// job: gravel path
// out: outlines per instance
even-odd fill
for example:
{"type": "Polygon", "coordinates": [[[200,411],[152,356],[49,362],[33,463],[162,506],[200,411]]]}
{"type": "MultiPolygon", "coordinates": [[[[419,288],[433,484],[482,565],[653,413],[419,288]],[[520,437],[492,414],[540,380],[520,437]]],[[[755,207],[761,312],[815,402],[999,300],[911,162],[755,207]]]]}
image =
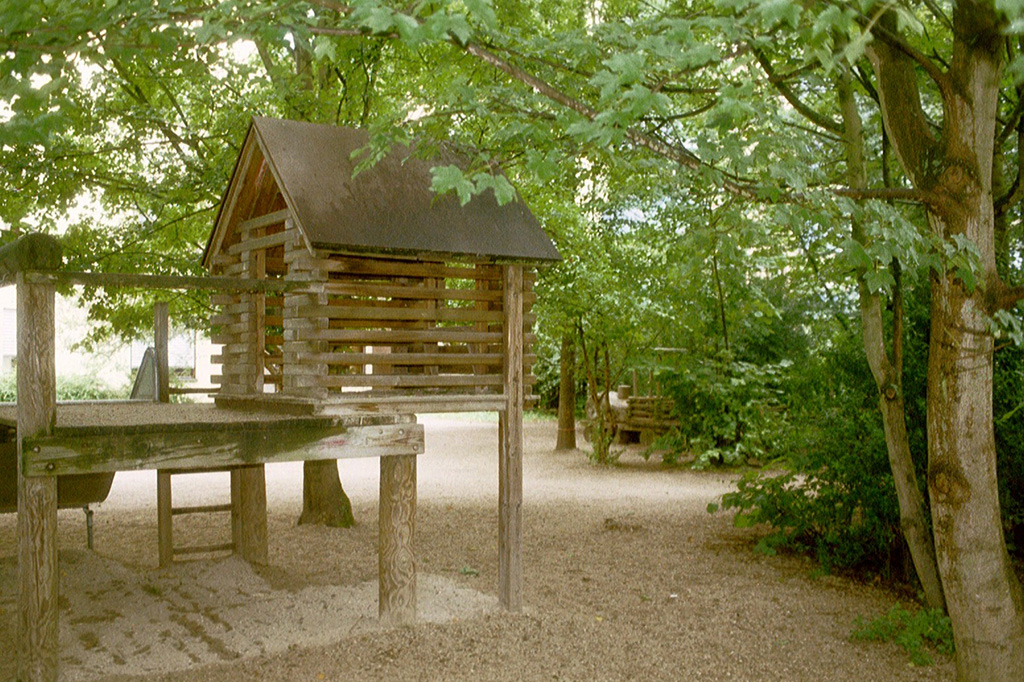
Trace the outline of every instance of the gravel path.
{"type": "MultiPolygon", "coordinates": [[[[511,616],[497,610],[497,430],[495,422],[451,417],[425,417],[427,452],[419,461],[417,536],[421,625],[382,630],[375,621],[377,461],[349,460],[339,465],[360,524],[349,531],[293,525],[301,507],[301,464],[268,466],[270,566],[256,570],[235,559],[184,562],[164,571],[156,569],[155,473],[118,473],[108,501],[96,509],[96,552],[84,551],[84,521],[81,511],[60,512],[62,680],[185,680],[207,682],[246,680],[745,680],[953,680],[951,662],[915,668],[895,645],[851,641],[848,635],[857,616],[875,617],[899,599],[886,590],[837,577],[813,577],[814,564],[796,557],[761,557],[751,550],[757,531],[734,529],[725,515],[707,515],[705,506],[731,487],[731,475],[663,469],[628,453],[618,468],[593,467],[581,452],[553,453],[554,422],[527,422],[524,470],[524,614],[511,616]]],[[[16,608],[15,517],[0,516],[0,679],[12,679],[16,608]]],[[[227,496],[227,475],[215,474],[175,479],[175,504],[211,503],[227,496]]],[[[222,542],[229,524],[183,519],[174,528],[197,542],[222,542]]]]}

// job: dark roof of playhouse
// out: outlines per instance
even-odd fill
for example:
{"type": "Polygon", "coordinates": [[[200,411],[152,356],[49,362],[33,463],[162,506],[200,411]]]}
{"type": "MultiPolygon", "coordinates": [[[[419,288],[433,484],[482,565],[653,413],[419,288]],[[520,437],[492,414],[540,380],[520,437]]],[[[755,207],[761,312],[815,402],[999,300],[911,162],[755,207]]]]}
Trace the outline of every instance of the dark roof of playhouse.
{"type": "Polygon", "coordinates": [[[215,238],[234,210],[247,210],[234,202],[242,184],[261,182],[249,166],[262,157],[298,226],[313,247],[373,252],[416,253],[425,252],[499,260],[536,262],[558,260],[559,253],[520,197],[500,207],[491,190],[474,197],[463,207],[455,195],[438,196],[431,189],[431,166],[462,163],[449,154],[426,160],[412,157],[407,150],[395,150],[353,178],[354,153],[368,144],[368,134],[362,130],[320,124],[254,117],[209,239],[203,262],[221,245],[215,238]],[[259,150],[249,149],[254,141],[259,150]]]}

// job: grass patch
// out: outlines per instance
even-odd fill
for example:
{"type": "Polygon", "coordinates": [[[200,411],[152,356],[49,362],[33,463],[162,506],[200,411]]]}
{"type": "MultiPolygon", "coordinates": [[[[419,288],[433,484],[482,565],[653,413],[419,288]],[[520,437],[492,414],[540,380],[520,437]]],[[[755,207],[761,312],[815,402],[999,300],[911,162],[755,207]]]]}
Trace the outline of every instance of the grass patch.
{"type": "Polygon", "coordinates": [[[866,641],[894,642],[904,650],[914,665],[925,666],[934,664],[930,651],[948,656],[954,654],[954,645],[950,620],[944,612],[938,609],[922,609],[912,612],[897,603],[885,614],[871,620],[859,617],[851,634],[852,639],[866,641]]]}

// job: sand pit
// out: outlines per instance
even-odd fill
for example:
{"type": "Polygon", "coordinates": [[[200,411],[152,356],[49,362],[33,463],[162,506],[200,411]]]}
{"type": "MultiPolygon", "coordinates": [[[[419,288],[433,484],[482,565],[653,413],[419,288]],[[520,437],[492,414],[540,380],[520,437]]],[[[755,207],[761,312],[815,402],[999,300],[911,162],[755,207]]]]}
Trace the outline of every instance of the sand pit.
{"type": "MultiPolygon", "coordinates": [[[[185,670],[197,666],[283,652],[298,646],[323,646],[382,628],[377,618],[377,584],[373,580],[350,586],[310,586],[296,590],[275,588],[240,558],[184,562],[162,571],[139,571],[92,552],[68,549],[61,553],[61,678],[70,682],[98,679],[110,674],[147,675],[185,670]]],[[[423,623],[449,623],[476,617],[497,609],[496,599],[437,575],[419,575],[418,586],[419,617],[423,623]]],[[[5,584],[2,593],[9,594],[14,586],[5,584]]],[[[5,577],[14,573],[5,569],[5,577]]]]}

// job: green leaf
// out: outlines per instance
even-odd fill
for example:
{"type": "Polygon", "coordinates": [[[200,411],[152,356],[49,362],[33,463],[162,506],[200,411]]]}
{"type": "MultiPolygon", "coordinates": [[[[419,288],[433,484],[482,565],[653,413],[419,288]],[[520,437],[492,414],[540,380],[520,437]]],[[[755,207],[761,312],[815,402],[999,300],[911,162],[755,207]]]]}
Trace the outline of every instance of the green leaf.
{"type": "Polygon", "coordinates": [[[382,7],[373,7],[360,21],[361,25],[373,33],[381,34],[390,32],[394,24],[394,15],[389,9],[382,7]]]}
{"type": "Polygon", "coordinates": [[[491,0],[463,0],[470,14],[480,21],[483,25],[489,29],[495,29],[497,26],[497,18],[491,0]]]}
{"type": "Polygon", "coordinates": [[[802,8],[800,4],[791,0],[769,0],[759,5],[759,12],[764,17],[765,21],[771,25],[782,23],[788,24],[792,28],[796,28],[799,24],[802,8]]]}
{"type": "Polygon", "coordinates": [[[474,184],[466,178],[462,170],[454,165],[433,167],[431,171],[432,177],[431,190],[439,194],[444,194],[453,190],[458,194],[461,205],[467,204],[472,198],[474,191],[474,184]]]}
{"type": "Polygon", "coordinates": [[[864,280],[868,288],[871,293],[888,292],[895,283],[892,273],[888,268],[882,268],[875,270],[870,270],[864,274],[864,280]]]}
{"type": "Polygon", "coordinates": [[[907,9],[899,4],[895,4],[892,8],[896,11],[897,24],[902,33],[904,31],[909,31],[919,36],[924,35],[924,26],[920,20],[911,12],[907,9]]]}
{"type": "Polygon", "coordinates": [[[848,264],[853,268],[858,270],[862,269],[869,270],[874,267],[874,261],[860,242],[851,238],[846,240],[843,244],[843,255],[848,264]]]}
{"type": "Polygon", "coordinates": [[[333,61],[336,57],[336,44],[334,40],[323,36],[317,36],[314,41],[313,50],[315,59],[327,59],[333,61]]]}

